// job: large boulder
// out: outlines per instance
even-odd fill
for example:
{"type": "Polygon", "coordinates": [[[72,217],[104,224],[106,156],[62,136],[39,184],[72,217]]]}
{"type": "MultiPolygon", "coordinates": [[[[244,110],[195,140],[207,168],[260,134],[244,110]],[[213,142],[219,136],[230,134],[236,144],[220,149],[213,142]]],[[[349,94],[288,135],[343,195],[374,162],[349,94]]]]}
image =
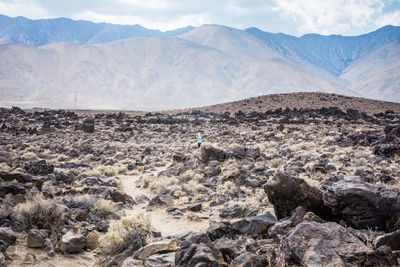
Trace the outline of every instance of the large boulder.
{"type": "Polygon", "coordinates": [[[82,252],[84,247],[85,247],[86,242],[86,238],[83,236],[79,234],[74,233],[73,231],[70,231],[63,235],[63,236],[60,243],[60,250],[66,253],[77,253],[82,252]]]}
{"type": "Polygon", "coordinates": [[[395,222],[399,219],[400,205],[400,191],[396,189],[371,184],[363,181],[361,177],[355,176],[346,176],[345,178],[331,185],[323,194],[323,200],[326,206],[330,207],[335,215],[341,216],[351,226],[358,229],[362,228],[364,229],[371,228],[381,230],[390,230],[395,222]]]}
{"type": "Polygon", "coordinates": [[[201,233],[196,235],[195,235],[186,240],[182,242],[181,247],[176,253],[175,258],[175,266],[179,267],[188,266],[229,266],[223,261],[223,257],[221,253],[205,233],[201,233]]]}
{"type": "Polygon", "coordinates": [[[302,206],[308,210],[324,218],[330,217],[331,212],[324,204],[322,198],[322,191],[314,187],[310,186],[307,182],[300,178],[292,176],[287,173],[279,172],[265,184],[264,189],[268,196],[269,201],[274,205],[275,213],[278,219],[284,218],[290,216],[293,210],[300,206],[302,206]]]}
{"type": "Polygon", "coordinates": [[[214,160],[221,162],[225,161],[227,157],[226,153],[222,150],[214,147],[210,145],[205,145],[201,147],[200,157],[201,156],[202,161],[208,162],[214,160]]]}
{"type": "MultiPolygon", "coordinates": [[[[285,240],[283,240],[282,245],[280,260],[287,265],[302,266],[373,266],[376,261],[373,250],[367,247],[360,239],[348,232],[345,228],[334,222],[320,223],[310,220],[304,220],[289,232],[285,240]]],[[[390,262],[382,262],[383,266],[389,266],[390,262]]]]}

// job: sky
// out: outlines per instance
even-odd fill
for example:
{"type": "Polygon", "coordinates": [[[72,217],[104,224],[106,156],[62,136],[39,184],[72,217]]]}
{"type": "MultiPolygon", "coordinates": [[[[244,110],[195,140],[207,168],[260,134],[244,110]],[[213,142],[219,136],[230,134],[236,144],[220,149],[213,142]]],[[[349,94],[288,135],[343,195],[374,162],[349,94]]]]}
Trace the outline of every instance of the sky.
{"type": "Polygon", "coordinates": [[[357,35],[373,31],[388,24],[398,26],[400,25],[400,0],[262,0],[60,0],[0,0],[0,14],[13,17],[24,16],[33,19],[38,19],[62,17],[100,22],[107,22],[117,24],[139,24],[149,29],[170,30],[190,25],[195,26],[206,24],[219,24],[240,29],[255,27],[268,32],[280,32],[297,36],[309,33],[352,35],[357,35]]]}

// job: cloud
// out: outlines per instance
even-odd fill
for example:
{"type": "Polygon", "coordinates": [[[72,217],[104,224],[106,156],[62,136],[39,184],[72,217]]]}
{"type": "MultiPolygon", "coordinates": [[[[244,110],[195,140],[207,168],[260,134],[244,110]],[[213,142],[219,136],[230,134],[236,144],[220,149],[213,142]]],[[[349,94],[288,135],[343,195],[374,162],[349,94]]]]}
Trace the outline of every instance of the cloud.
{"type": "Polygon", "coordinates": [[[0,0],[0,13],[11,16],[25,16],[32,18],[68,17],[75,19],[84,19],[96,22],[108,22],[118,24],[140,24],[144,27],[163,30],[168,30],[189,25],[198,26],[209,23],[219,24],[242,29],[254,26],[266,31],[275,32],[282,32],[297,35],[313,32],[325,34],[338,34],[351,35],[364,33],[373,30],[378,26],[389,24],[399,25],[400,0],[310,0],[305,1],[291,0],[201,0],[82,0],[0,0]]]}

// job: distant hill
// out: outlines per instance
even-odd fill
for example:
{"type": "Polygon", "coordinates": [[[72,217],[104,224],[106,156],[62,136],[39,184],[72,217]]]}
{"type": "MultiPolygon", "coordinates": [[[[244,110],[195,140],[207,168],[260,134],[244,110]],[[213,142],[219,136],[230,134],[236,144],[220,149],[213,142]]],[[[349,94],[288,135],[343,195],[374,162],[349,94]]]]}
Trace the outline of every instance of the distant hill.
{"type": "Polygon", "coordinates": [[[184,33],[194,28],[190,26],[183,28],[170,31],[162,32],[158,30],[153,30],[147,29],[139,25],[118,25],[106,23],[94,23],[87,21],[76,21],[66,18],[33,20],[22,17],[11,18],[0,14],[0,44],[5,44],[14,43],[25,44],[33,46],[40,46],[55,42],[72,42],[78,44],[86,44],[101,43],[139,36],[149,37],[162,36],[175,36],[184,33]]]}
{"type": "MultiPolygon", "coordinates": [[[[297,109],[319,109],[323,108],[336,107],[344,111],[352,109],[371,115],[383,112],[390,111],[400,113],[400,103],[391,102],[368,99],[357,97],[352,97],[334,94],[307,92],[302,92],[298,93],[278,94],[267,95],[250,98],[237,101],[202,107],[197,107],[188,110],[197,110],[209,112],[220,113],[229,112],[233,114],[240,111],[244,113],[259,112],[264,112],[279,109],[283,109],[288,108],[292,110],[297,109]]],[[[182,110],[177,110],[173,112],[179,113],[182,110]]]]}
{"type": "Polygon", "coordinates": [[[188,27],[166,32],[146,29],[138,25],[127,26],[71,20],[64,18],[45,20],[32,20],[21,17],[13,18],[0,15],[0,106],[18,105],[22,107],[80,108],[148,110],[183,108],[227,102],[260,95],[299,92],[322,92],[400,102],[400,27],[388,26],[367,34],[351,37],[335,35],[327,36],[310,34],[300,37],[264,32],[255,28],[241,30],[219,25],[205,25],[196,28],[188,27]]]}

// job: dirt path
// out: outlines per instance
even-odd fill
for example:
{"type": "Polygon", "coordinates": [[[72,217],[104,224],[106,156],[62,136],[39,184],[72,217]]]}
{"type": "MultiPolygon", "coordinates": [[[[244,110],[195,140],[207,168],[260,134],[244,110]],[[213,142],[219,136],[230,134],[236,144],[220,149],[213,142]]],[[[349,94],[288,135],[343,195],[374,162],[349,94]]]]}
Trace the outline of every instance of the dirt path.
{"type": "MultiPolygon", "coordinates": [[[[191,220],[186,217],[186,214],[178,217],[174,216],[166,211],[166,207],[155,208],[153,211],[146,211],[147,204],[134,205],[132,210],[125,210],[127,216],[142,213],[148,215],[152,226],[162,233],[162,236],[174,235],[188,231],[205,231],[208,227],[208,220],[196,221],[191,220]]],[[[166,169],[165,167],[163,168],[159,168],[146,174],[132,176],[126,175],[120,175],[119,178],[120,179],[122,188],[126,193],[134,198],[140,195],[144,195],[151,199],[156,196],[145,188],[137,187],[136,182],[142,177],[152,177],[156,180],[157,174],[166,169]]],[[[175,200],[174,207],[179,207],[179,203],[175,200]]]]}

